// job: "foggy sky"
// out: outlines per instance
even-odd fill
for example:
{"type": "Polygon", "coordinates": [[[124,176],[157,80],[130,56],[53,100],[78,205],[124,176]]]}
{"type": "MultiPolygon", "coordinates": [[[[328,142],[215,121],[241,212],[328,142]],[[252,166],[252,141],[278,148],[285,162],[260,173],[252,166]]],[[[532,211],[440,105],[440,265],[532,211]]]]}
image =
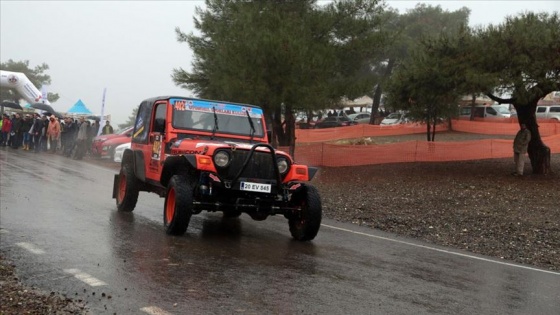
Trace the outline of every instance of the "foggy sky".
{"type": "MultiPolygon", "coordinates": [[[[127,120],[133,110],[143,99],[160,95],[194,96],[191,92],[175,86],[171,78],[172,68],[190,69],[192,53],[186,43],[181,44],[177,42],[174,30],[176,26],[186,33],[195,32],[193,19],[196,6],[203,7],[204,1],[79,1],[10,1],[0,0],[0,61],[5,62],[9,59],[16,61],[29,60],[31,68],[43,63],[49,64],[50,69],[45,72],[53,79],[48,91],[60,94],[60,99],[51,105],[59,112],[65,112],[80,98],[94,114],[101,114],[102,92],[106,87],[105,114],[111,114],[114,126],[127,120]]],[[[560,10],[560,1],[422,1],[434,5],[440,5],[443,9],[453,11],[465,6],[471,9],[470,26],[502,23],[505,17],[527,11],[552,13],[560,10]]],[[[403,13],[408,9],[413,8],[418,1],[388,1],[389,5],[403,13]]],[[[318,1],[322,5],[328,1],[318,1]]]]}

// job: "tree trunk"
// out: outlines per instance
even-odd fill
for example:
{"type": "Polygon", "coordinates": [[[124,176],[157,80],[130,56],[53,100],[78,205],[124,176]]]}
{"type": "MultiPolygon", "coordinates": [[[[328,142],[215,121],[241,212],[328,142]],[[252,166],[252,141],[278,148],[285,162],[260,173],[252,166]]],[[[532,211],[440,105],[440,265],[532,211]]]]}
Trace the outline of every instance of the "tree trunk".
{"type": "MultiPolygon", "coordinates": [[[[383,90],[382,86],[382,82],[384,82],[390,77],[391,73],[396,61],[394,58],[390,58],[389,60],[383,76],[378,82],[375,91],[373,98],[372,111],[371,113],[370,124],[374,124],[376,114],[378,113],[378,109],[380,105],[380,102],[383,90]]],[[[385,107],[385,111],[387,110],[385,107]]]]}
{"type": "Polygon", "coordinates": [[[528,153],[530,160],[533,174],[540,174],[544,175],[549,174],[551,170],[550,165],[551,152],[549,147],[543,143],[540,134],[535,113],[538,100],[537,100],[527,104],[522,104],[526,106],[522,106],[519,104],[513,104],[517,112],[520,125],[524,123],[531,133],[531,140],[528,146],[528,153]]]}
{"type": "Polygon", "coordinates": [[[431,141],[434,142],[435,140],[436,129],[437,121],[437,117],[434,117],[434,120],[432,126],[432,136],[431,141]]]}
{"type": "Polygon", "coordinates": [[[375,120],[376,117],[379,111],[378,111],[380,104],[381,97],[382,91],[381,85],[382,84],[378,83],[375,89],[375,91],[373,97],[372,109],[369,124],[374,124],[375,120]]]}
{"type": "Polygon", "coordinates": [[[289,150],[289,154],[293,157],[294,157],[295,149],[295,117],[292,110],[292,106],[286,104],[284,116],[285,118],[285,131],[288,142],[289,150]]]}
{"type": "Polygon", "coordinates": [[[277,143],[278,146],[289,146],[289,140],[287,136],[287,134],[285,130],[285,123],[282,119],[282,113],[280,108],[278,108],[274,110],[274,114],[272,118],[273,130],[277,143]]]}
{"type": "Polygon", "coordinates": [[[471,105],[470,120],[473,121],[475,116],[476,99],[476,95],[474,94],[472,94],[471,105]]]}

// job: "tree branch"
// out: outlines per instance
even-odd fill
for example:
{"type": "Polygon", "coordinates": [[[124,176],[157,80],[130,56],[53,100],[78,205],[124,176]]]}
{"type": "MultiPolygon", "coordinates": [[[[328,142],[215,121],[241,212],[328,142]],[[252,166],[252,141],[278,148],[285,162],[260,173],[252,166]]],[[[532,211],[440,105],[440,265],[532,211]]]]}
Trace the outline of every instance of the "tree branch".
{"type": "Polygon", "coordinates": [[[514,102],[515,100],[514,98],[510,98],[506,99],[495,96],[493,94],[489,93],[485,93],[486,97],[487,96],[494,101],[499,103],[500,104],[509,104],[514,102]]]}

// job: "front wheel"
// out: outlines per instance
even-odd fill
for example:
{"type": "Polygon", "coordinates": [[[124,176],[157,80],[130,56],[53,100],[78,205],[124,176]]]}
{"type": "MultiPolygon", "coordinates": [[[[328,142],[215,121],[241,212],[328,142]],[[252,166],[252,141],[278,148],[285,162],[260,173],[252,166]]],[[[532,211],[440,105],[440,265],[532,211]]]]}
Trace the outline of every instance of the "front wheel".
{"type": "Polygon", "coordinates": [[[133,170],[131,165],[123,165],[121,168],[118,179],[118,183],[116,201],[117,207],[119,211],[129,212],[133,211],[136,205],[138,199],[139,193],[139,186],[133,170]]]}
{"type": "Polygon", "coordinates": [[[179,175],[174,175],[170,180],[168,185],[163,214],[164,220],[164,225],[167,234],[174,235],[183,235],[186,231],[192,215],[193,201],[193,194],[194,188],[187,182],[185,178],[179,175]]]}
{"type": "Polygon", "coordinates": [[[310,185],[302,185],[299,191],[294,193],[292,197],[292,202],[295,206],[299,206],[301,210],[289,217],[289,225],[291,234],[293,238],[299,241],[306,241],[313,240],[316,236],[320,227],[322,216],[322,208],[320,196],[316,188],[310,185]]]}

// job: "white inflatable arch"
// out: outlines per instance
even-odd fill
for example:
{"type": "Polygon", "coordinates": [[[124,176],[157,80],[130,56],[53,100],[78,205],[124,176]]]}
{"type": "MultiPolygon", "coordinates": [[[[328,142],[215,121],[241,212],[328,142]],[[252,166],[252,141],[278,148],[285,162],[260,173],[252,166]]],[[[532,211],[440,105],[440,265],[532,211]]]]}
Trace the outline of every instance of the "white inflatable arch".
{"type": "Polygon", "coordinates": [[[31,104],[40,102],[46,104],[50,105],[50,102],[41,93],[31,82],[24,73],[5,71],[0,69],[0,87],[5,88],[15,89],[25,100],[31,104]]]}

